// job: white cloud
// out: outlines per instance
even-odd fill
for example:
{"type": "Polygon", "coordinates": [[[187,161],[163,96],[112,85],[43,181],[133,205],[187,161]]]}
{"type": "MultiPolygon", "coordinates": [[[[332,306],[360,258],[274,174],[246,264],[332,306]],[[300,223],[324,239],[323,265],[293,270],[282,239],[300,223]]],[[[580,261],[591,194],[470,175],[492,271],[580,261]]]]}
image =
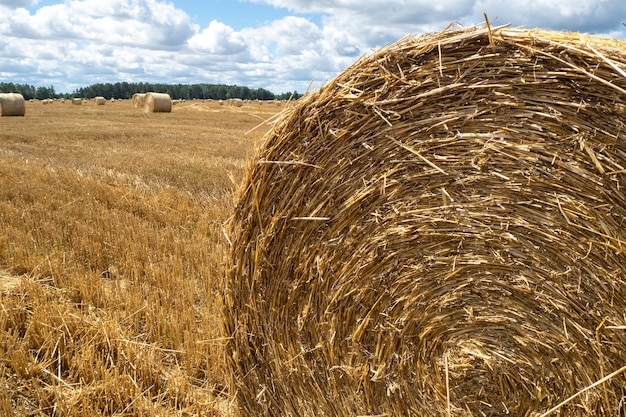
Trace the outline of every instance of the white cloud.
{"type": "Polygon", "coordinates": [[[563,29],[585,32],[598,33],[605,33],[619,29],[622,21],[626,16],[626,3],[622,0],[546,0],[524,1],[519,0],[507,2],[496,0],[477,0],[473,10],[475,15],[487,11],[491,20],[497,19],[498,23],[511,23],[515,26],[538,27],[558,30],[563,29]]]}
{"type": "Polygon", "coordinates": [[[467,26],[483,23],[485,11],[493,24],[585,31],[623,37],[624,29],[621,23],[626,15],[626,1],[620,0],[433,0],[247,0],[252,2],[289,10],[292,15],[239,30],[225,22],[214,20],[201,28],[182,10],[176,7],[176,0],[59,0],[58,4],[36,8],[37,0],[0,0],[0,81],[21,82],[38,85],[54,84],[58,91],[64,91],[98,82],[145,81],[176,83],[210,82],[263,87],[275,92],[304,91],[311,80],[314,88],[333,77],[361,55],[409,34],[437,31],[454,22],[467,26]]]}
{"type": "Polygon", "coordinates": [[[315,0],[311,1],[303,0],[251,0],[252,2],[286,8],[296,13],[320,13],[347,19],[351,17],[356,20],[366,21],[377,26],[383,26],[391,24],[427,24],[434,21],[455,19],[470,14],[475,0],[370,0],[366,2],[362,0],[315,0]]]}
{"type": "Polygon", "coordinates": [[[247,47],[246,42],[242,34],[236,32],[229,26],[214,20],[210,22],[209,26],[197,34],[191,37],[188,42],[191,47],[200,52],[221,55],[234,55],[242,53],[247,47]]]}
{"type": "Polygon", "coordinates": [[[265,39],[270,40],[271,44],[275,45],[275,52],[278,56],[289,55],[299,55],[304,51],[311,49],[318,49],[320,43],[323,39],[323,31],[313,23],[301,17],[289,16],[285,18],[255,29],[248,29],[244,31],[245,35],[253,38],[257,42],[262,43],[265,39]]]}
{"type": "Polygon", "coordinates": [[[51,40],[83,39],[96,43],[106,43],[132,45],[140,45],[150,48],[172,47],[183,44],[196,30],[185,13],[168,3],[161,3],[156,0],[110,0],[106,2],[99,0],[68,0],[64,3],[41,7],[32,15],[25,9],[18,9],[4,19],[0,18],[0,22],[10,25],[5,36],[34,39],[51,40]]]}

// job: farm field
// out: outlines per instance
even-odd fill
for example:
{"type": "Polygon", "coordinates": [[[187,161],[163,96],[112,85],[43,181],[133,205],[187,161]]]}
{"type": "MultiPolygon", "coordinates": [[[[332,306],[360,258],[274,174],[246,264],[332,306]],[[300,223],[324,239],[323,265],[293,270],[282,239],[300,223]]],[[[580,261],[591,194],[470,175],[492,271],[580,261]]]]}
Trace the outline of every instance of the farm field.
{"type": "Polygon", "coordinates": [[[224,368],[219,289],[224,273],[228,241],[222,226],[233,210],[233,193],[244,172],[246,162],[269,127],[266,122],[283,108],[274,104],[247,103],[241,108],[210,102],[190,101],[177,104],[171,113],[146,113],[125,100],[98,105],[88,101],[79,106],[60,102],[44,105],[40,102],[26,103],[26,117],[0,117],[0,387],[0,416],[228,416],[229,398],[224,386],[224,368]]]}

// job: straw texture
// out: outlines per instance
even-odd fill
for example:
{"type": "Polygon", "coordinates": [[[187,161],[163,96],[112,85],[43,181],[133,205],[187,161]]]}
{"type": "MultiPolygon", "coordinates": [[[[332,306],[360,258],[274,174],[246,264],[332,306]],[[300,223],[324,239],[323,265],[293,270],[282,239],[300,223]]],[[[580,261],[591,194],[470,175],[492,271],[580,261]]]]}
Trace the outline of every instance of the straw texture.
{"type": "Polygon", "coordinates": [[[135,93],[132,97],[132,101],[133,107],[144,107],[146,93],[135,93]]]}
{"type": "Polygon", "coordinates": [[[171,112],[172,108],[172,101],[170,95],[165,93],[160,93],[150,92],[145,94],[144,110],[151,113],[154,112],[171,112]]]}
{"type": "Polygon", "coordinates": [[[0,116],[25,116],[25,101],[22,95],[18,93],[0,93],[0,116]]]}
{"type": "Polygon", "coordinates": [[[265,138],[236,199],[236,210],[226,230],[232,245],[224,295],[230,381],[239,416],[497,416],[502,415],[537,416],[546,412],[570,416],[624,415],[626,387],[626,305],[626,45],[619,41],[570,33],[500,27],[455,30],[404,39],[356,62],[325,86],[288,107],[265,138]]]}

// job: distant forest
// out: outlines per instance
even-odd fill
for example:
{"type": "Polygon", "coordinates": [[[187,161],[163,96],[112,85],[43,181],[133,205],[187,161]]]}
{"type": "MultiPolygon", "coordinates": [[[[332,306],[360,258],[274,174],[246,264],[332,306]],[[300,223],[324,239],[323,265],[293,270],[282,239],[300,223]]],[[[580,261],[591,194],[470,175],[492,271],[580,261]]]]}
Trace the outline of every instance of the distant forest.
{"type": "Polygon", "coordinates": [[[241,86],[216,84],[175,84],[119,82],[115,83],[100,83],[78,89],[70,93],[56,94],[54,86],[46,87],[37,87],[26,84],[2,83],[0,85],[0,92],[5,93],[11,92],[22,94],[25,99],[68,98],[78,97],[90,99],[100,95],[108,99],[129,99],[136,93],[157,92],[168,93],[172,99],[221,99],[240,98],[246,100],[282,100],[291,98],[296,99],[302,96],[295,91],[277,94],[261,88],[255,89],[241,86]]]}

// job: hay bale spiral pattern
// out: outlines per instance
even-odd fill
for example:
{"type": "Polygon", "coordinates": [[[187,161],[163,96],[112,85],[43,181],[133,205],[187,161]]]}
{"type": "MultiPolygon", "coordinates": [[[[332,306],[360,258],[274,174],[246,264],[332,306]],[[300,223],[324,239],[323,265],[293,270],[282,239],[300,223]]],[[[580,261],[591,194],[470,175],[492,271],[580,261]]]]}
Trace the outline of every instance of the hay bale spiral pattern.
{"type": "Polygon", "coordinates": [[[403,416],[538,415],[556,406],[563,415],[617,415],[624,410],[626,345],[626,45],[622,42],[577,34],[501,27],[491,30],[476,28],[406,38],[356,62],[323,88],[304,97],[282,114],[253,161],[237,199],[236,211],[229,225],[231,269],[225,283],[225,331],[229,337],[230,383],[241,416],[339,416],[372,415],[403,416]],[[614,375],[581,395],[575,395],[616,370],[614,375]]]}

